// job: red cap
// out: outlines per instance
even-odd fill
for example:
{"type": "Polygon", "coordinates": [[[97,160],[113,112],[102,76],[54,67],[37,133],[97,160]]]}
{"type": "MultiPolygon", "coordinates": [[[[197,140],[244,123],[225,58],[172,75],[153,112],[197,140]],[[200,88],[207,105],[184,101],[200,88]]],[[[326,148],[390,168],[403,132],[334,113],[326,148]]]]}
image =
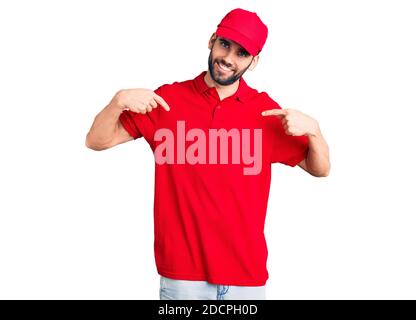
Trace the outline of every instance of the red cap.
{"type": "Polygon", "coordinates": [[[217,27],[216,34],[221,37],[227,38],[237,43],[254,56],[258,54],[262,49],[266,41],[268,33],[268,28],[255,13],[238,8],[228,12],[217,27]]]}

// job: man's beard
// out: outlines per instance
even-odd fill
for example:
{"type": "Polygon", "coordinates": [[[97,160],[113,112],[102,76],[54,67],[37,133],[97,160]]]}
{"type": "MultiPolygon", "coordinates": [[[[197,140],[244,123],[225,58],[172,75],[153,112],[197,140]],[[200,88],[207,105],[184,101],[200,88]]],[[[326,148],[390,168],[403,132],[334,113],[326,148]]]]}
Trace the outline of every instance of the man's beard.
{"type": "Polygon", "coordinates": [[[239,80],[242,75],[244,74],[251,64],[251,63],[243,70],[241,72],[234,74],[230,76],[224,80],[219,77],[215,76],[214,64],[212,60],[212,50],[211,50],[208,61],[209,71],[212,79],[216,82],[221,85],[230,85],[234,83],[235,81],[239,80]]]}

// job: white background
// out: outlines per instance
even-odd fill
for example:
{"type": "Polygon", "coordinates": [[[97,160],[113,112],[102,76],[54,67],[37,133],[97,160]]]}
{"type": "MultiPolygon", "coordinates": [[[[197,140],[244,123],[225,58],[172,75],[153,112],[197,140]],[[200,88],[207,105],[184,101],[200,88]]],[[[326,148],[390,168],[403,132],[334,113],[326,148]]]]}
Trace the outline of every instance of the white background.
{"type": "Polygon", "coordinates": [[[103,109],[118,89],[140,87],[155,89],[161,84],[191,79],[207,68],[208,41],[222,17],[231,9],[239,7],[256,12],[269,27],[269,36],[256,69],[244,76],[250,86],[266,92],[284,108],[297,109],[317,119],[330,148],[331,172],[327,178],[315,178],[300,168],[274,164],[265,232],[269,248],[267,299],[416,299],[416,224],[414,151],[416,94],[415,10],[412,1],[118,1],[5,1],[0,4],[1,57],[0,62],[1,143],[0,258],[0,299],[159,299],[159,280],[153,256],[153,233],[154,157],[143,138],[100,152],[85,147],[85,139],[96,114],[103,109]]]}

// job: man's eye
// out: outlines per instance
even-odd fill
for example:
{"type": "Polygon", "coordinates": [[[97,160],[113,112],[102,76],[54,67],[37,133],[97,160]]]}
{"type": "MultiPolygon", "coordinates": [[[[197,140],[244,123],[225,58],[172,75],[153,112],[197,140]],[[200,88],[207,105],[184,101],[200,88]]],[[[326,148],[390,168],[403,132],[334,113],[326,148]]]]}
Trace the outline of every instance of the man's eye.
{"type": "Polygon", "coordinates": [[[228,43],[224,41],[220,41],[221,45],[224,47],[228,47],[228,43]]]}
{"type": "Polygon", "coordinates": [[[244,51],[240,51],[239,54],[240,56],[247,57],[248,55],[248,53],[244,51]]]}

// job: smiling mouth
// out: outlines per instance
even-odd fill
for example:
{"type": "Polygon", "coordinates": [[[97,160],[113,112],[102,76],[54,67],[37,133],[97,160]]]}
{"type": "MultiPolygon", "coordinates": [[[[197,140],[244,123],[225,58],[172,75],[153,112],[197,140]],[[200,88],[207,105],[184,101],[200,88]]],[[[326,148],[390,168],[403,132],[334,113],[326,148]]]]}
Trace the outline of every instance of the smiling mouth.
{"type": "Polygon", "coordinates": [[[229,72],[233,71],[233,70],[227,67],[221,63],[217,62],[216,64],[218,65],[218,69],[224,72],[229,72]]]}

